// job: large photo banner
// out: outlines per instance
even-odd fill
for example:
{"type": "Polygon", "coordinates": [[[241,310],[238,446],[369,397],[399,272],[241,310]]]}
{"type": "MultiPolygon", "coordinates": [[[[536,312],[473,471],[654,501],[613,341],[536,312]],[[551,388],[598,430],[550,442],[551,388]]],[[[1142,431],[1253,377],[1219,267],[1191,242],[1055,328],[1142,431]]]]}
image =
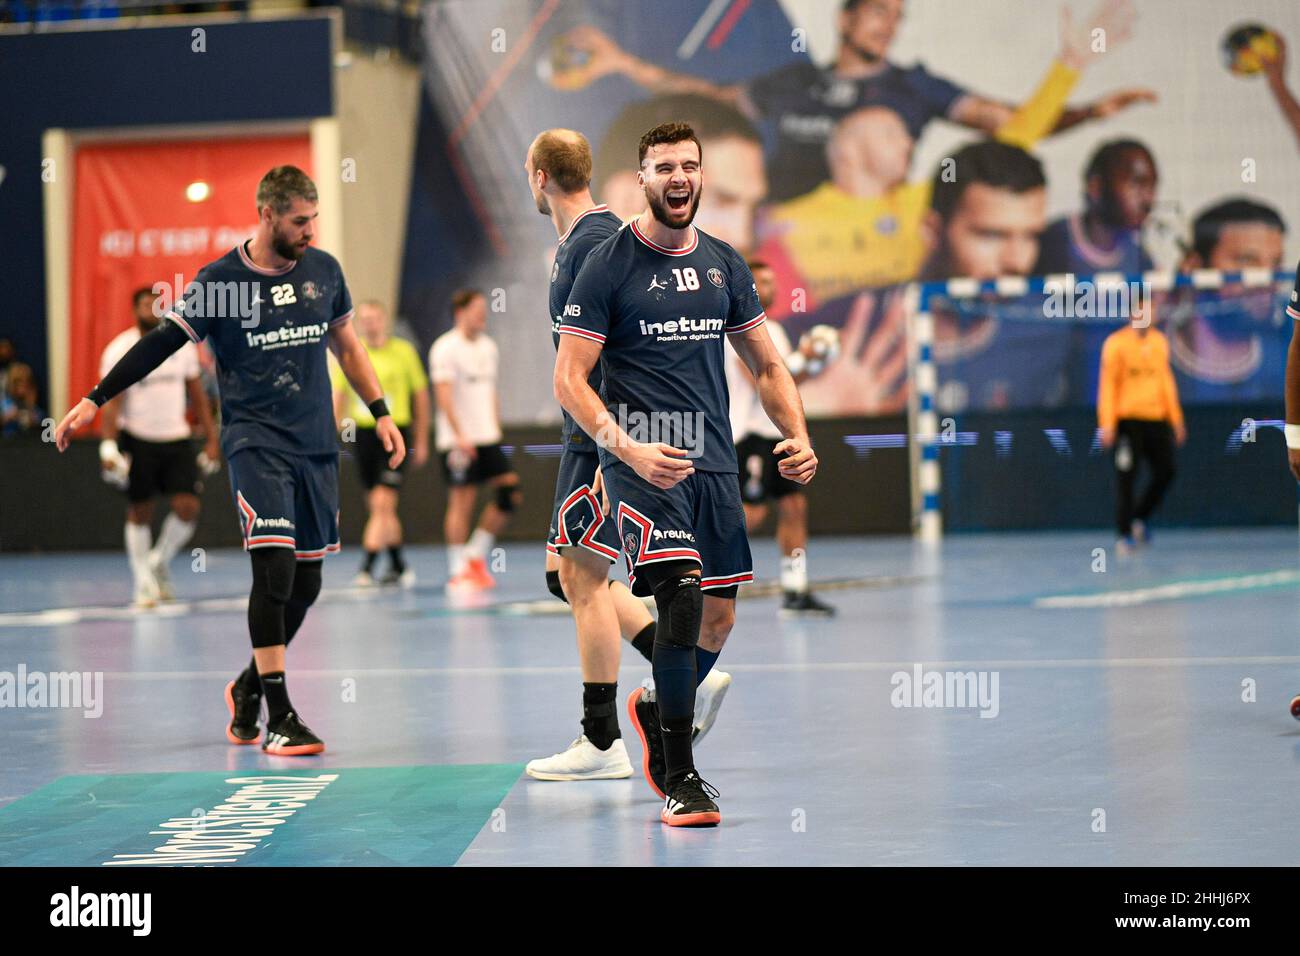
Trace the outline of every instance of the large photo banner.
{"type": "Polygon", "coordinates": [[[291,164],[310,170],[310,143],[307,134],[269,137],[248,137],[157,142],[118,142],[83,145],[77,149],[69,349],[69,408],[99,380],[101,356],[107,344],[134,322],[133,296],[137,289],[158,287],[163,292],[159,310],[168,306],[201,267],[252,235],[257,220],[255,192],[260,179],[272,165],[291,164]]]}
{"type": "MultiPolygon", "coordinates": [[[[1231,274],[1223,288],[1174,289],[1162,298],[1158,314],[1186,402],[1215,403],[1278,399],[1289,324],[1284,320],[1282,284],[1233,283],[1242,270],[1292,271],[1300,250],[1300,107],[1286,42],[1300,42],[1300,5],[1285,0],[1060,0],[639,0],[450,0],[425,7],[426,91],[400,306],[426,343],[447,326],[450,291],[472,285],[493,293],[492,332],[520,347],[504,351],[502,415],[513,421],[554,421],[545,291],[556,236],[530,200],[522,165],[536,132],[557,125],[582,131],[593,147],[593,197],[627,220],[645,206],[636,182],[638,138],[658,122],[691,122],[702,141],[704,184],[696,225],[772,270],[778,292],[768,318],[784,324],[792,342],[822,324],[839,331],[840,354],[803,392],[810,415],[894,414],[907,406],[905,287],[912,283],[1057,275],[1231,274]]],[[[1091,404],[1100,344],[1129,314],[1068,316],[1013,298],[954,311],[936,325],[937,400],[943,412],[1091,404]]]]}

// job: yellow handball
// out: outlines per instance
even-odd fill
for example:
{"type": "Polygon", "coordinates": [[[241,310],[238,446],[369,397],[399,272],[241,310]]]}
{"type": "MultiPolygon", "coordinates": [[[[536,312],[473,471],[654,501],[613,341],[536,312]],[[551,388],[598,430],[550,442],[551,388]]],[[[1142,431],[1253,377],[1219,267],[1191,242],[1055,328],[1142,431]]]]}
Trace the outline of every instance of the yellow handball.
{"type": "Polygon", "coordinates": [[[1277,59],[1279,48],[1278,36],[1274,31],[1259,24],[1243,24],[1232,28],[1222,40],[1222,53],[1225,65],[1233,75],[1247,76],[1259,74],[1266,65],[1277,59]]]}

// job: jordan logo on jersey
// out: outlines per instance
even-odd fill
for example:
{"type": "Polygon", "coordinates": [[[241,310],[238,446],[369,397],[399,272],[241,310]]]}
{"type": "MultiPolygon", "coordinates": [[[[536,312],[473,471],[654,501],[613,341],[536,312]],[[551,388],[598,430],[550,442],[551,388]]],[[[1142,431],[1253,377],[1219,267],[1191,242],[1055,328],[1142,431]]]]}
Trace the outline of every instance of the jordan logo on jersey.
{"type": "Polygon", "coordinates": [[[668,288],[667,283],[659,281],[656,273],[652,278],[650,285],[645,291],[650,292],[658,290],[665,290],[668,288]]]}

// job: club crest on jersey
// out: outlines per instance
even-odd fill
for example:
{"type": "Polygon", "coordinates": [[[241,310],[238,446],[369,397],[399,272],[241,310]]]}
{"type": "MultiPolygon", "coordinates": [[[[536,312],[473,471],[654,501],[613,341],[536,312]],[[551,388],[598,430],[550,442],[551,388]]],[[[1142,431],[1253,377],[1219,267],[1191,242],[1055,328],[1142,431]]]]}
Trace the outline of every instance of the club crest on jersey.
{"type": "Polygon", "coordinates": [[[627,555],[634,558],[638,552],[638,542],[634,534],[630,532],[624,536],[624,549],[627,555]]]}
{"type": "Polygon", "coordinates": [[[722,288],[724,284],[724,279],[720,270],[716,268],[712,268],[707,271],[707,277],[712,284],[719,288],[722,288]]]}
{"type": "Polygon", "coordinates": [[[312,281],[308,280],[303,283],[301,288],[303,296],[308,299],[314,300],[320,298],[321,294],[316,284],[312,281]]]}

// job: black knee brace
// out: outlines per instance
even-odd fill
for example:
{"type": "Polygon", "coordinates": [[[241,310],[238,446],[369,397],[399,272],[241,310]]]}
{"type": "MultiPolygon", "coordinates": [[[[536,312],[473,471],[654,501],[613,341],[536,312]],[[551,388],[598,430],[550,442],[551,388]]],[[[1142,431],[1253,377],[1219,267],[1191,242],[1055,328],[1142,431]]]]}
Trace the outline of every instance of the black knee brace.
{"type": "Polygon", "coordinates": [[[514,512],[521,499],[518,484],[514,485],[501,485],[496,488],[496,498],[495,502],[499,510],[507,514],[514,512]]]}
{"type": "MultiPolygon", "coordinates": [[[[654,586],[653,593],[658,612],[658,620],[655,643],[665,643],[693,649],[698,643],[702,619],[703,597],[698,574],[680,573],[662,579],[654,586]]],[[[688,570],[694,570],[695,565],[687,565],[688,570]]]]}
{"type": "Polygon", "coordinates": [[[567,604],[569,603],[561,585],[559,571],[555,570],[545,572],[546,577],[547,589],[556,597],[567,604]]]}
{"type": "Polygon", "coordinates": [[[284,613],[285,627],[285,645],[291,642],[301,626],[310,607],[316,601],[321,589],[321,560],[300,561],[296,561],[296,567],[291,594],[284,613]]]}
{"type": "Polygon", "coordinates": [[[277,547],[256,549],[250,552],[253,575],[253,582],[248,605],[248,621],[253,648],[276,646],[285,644],[285,608],[293,596],[296,562],[292,549],[277,547]]]}
{"type": "Polygon", "coordinates": [[[322,582],[322,560],[311,560],[309,561],[296,561],[296,566],[290,599],[292,603],[310,607],[317,599],[321,590],[322,582]]]}

